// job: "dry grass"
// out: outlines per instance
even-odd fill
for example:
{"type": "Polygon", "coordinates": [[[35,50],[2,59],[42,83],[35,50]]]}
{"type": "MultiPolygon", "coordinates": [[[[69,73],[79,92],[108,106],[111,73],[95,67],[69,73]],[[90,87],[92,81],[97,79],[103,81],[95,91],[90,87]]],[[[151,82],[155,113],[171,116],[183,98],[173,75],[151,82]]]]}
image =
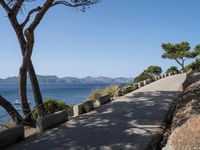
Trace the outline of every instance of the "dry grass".
{"type": "Polygon", "coordinates": [[[93,91],[92,92],[88,97],[89,100],[99,100],[100,97],[105,95],[110,94],[112,96],[114,96],[115,92],[121,87],[118,85],[112,85],[107,87],[106,87],[102,89],[97,89],[93,91]]]}

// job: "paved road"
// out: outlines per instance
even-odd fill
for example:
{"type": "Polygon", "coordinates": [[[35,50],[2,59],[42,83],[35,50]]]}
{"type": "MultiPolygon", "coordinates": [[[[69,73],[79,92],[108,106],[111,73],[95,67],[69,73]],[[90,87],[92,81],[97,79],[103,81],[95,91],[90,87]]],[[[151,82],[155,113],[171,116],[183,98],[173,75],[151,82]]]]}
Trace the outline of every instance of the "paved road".
{"type": "Polygon", "coordinates": [[[10,148],[10,149],[23,150],[27,149],[30,150],[51,150],[49,149],[56,150],[92,150],[130,150],[135,149],[137,150],[152,149],[152,143],[156,142],[156,138],[163,129],[167,114],[169,112],[170,104],[173,102],[176,95],[180,90],[181,83],[185,80],[185,74],[181,74],[165,78],[150,84],[125,96],[120,98],[105,105],[100,108],[85,115],[80,116],[55,128],[34,136],[10,148]]]}

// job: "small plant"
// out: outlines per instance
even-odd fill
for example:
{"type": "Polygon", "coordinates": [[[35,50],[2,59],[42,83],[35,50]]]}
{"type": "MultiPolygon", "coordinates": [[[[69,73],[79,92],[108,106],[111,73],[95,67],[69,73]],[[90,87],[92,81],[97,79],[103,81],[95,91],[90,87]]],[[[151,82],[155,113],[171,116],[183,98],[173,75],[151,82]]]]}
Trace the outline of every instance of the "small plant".
{"type": "Polygon", "coordinates": [[[131,86],[131,90],[134,91],[136,90],[135,86],[131,86]]]}
{"type": "Polygon", "coordinates": [[[121,88],[120,92],[124,95],[126,94],[126,92],[125,88],[121,88]]]}

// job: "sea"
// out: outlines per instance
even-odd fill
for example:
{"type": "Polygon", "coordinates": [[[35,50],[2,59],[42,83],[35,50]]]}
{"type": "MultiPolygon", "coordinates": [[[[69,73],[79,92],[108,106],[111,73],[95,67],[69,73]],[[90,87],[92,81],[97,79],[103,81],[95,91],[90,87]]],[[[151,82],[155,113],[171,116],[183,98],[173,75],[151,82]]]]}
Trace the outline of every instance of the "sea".
{"type": "MultiPolygon", "coordinates": [[[[112,85],[108,83],[109,84],[40,84],[40,87],[43,99],[48,98],[54,98],[58,100],[61,100],[65,102],[69,105],[72,106],[79,103],[87,100],[87,98],[92,91],[96,89],[103,88],[107,86],[112,85]]],[[[18,84],[0,84],[0,95],[7,99],[20,113],[22,113],[21,109],[21,105],[18,104],[17,106],[15,103],[15,101],[19,99],[19,94],[18,90],[19,90],[18,84]]],[[[31,102],[30,107],[34,108],[35,104],[33,96],[32,89],[31,85],[27,85],[27,94],[28,100],[31,102]]],[[[0,124],[3,122],[7,121],[10,118],[7,113],[4,109],[0,107],[0,124]]],[[[123,84],[119,84],[122,85],[123,87],[123,84]]]]}

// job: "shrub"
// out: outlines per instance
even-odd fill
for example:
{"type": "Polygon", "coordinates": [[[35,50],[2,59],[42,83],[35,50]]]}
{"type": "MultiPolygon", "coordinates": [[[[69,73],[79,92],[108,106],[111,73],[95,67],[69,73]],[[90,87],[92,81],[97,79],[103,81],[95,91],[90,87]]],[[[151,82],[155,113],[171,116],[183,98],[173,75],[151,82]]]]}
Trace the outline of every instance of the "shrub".
{"type": "Polygon", "coordinates": [[[101,90],[104,90],[102,91],[104,95],[110,94],[110,96],[114,96],[115,92],[121,87],[118,85],[112,85],[107,87],[101,90]]]}
{"type": "Polygon", "coordinates": [[[134,85],[131,83],[126,83],[126,87],[130,87],[134,85]]]}
{"type": "Polygon", "coordinates": [[[126,92],[125,88],[121,88],[120,90],[123,95],[127,94],[126,93],[126,92]]]}
{"type": "MultiPolygon", "coordinates": [[[[48,115],[58,111],[65,110],[67,110],[71,108],[71,107],[64,102],[65,101],[60,101],[52,98],[48,98],[44,100],[44,106],[46,111],[45,114],[48,115]]],[[[38,117],[37,112],[37,111],[34,107],[34,110],[32,112],[33,117],[36,118],[38,117]]]]}
{"type": "Polygon", "coordinates": [[[184,68],[184,72],[189,72],[191,70],[200,70],[200,58],[197,58],[195,62],[193,62],[184,68]]]}
{"type": "Polygon", "coordinates": [[[137,83],[142,81],[153,77],[153,75],[152,75],[148,72],[146,70],[143,72],[138,76],[134,79],[134,83],[135,81],[137,83]]]}
{"type": "Polygon", "coordinates": [[[152,75],[160,75],[162,72],[162,68],[159,66],[150,66],[145,70],[148,72],[152,75]]]}
{"type": "Polygon", "coordinates": [[[178,72],[179,71],[177,67],[175,66],[171,66],[171,67],[167,69],[166,73],[171,73],[175,71],[178,72]]]}
{"type": "Polygon", "coordinates": [[[108,94],[111,94],[109,95],[113,97],[115,94],[115,92],[121,87],[118,85],[112,85],[107,87],[106,87],[102,89],[97,89],[93,91],[92,92],[88,97],[89,100],[99,100],[100,97],[108,94]]]}
{"type": "Polygon", "coordinates": [[[92,92],[88,97],[89,100],[99,100],[99,96],[100,97],[103,95],[102,90],[103,89],[97,89],[93,91],[92,92]]]}
{"type": "Polygon", "coordinates": [[[154,75],[160,75],[162,72],[162,68],[158,66],[150,66],[145,70],[138,76],[134,79],[134,82],[137,83],[145,80],[148,79],[152,78],[154,75]]]}

